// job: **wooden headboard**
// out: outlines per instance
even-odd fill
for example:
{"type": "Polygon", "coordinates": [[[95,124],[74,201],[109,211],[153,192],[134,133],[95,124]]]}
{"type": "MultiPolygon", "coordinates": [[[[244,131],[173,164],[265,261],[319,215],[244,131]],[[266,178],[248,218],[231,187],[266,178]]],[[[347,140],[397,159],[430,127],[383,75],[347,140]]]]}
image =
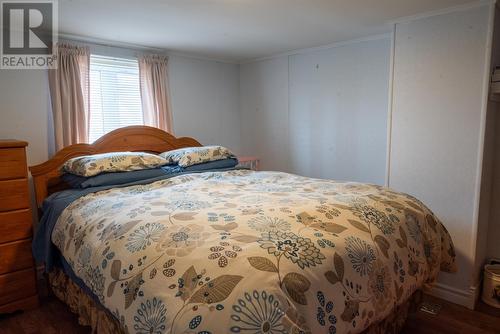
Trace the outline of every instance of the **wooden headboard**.
{"type": "Polygon", "coordinates": [[[44,199],[53,192],[62,190],[69,187],[60,179],[62,165],[68,160],[75,157],[94,154],[123,151],[137,151],[153,153],[161,153],[170,150],[187,147],[202,146],[197,140],[187,137],[177,138],[168,133],[156,128],[145,126],[130,126],[115,130],[103,136],[92,144],[76,144],[68,146],[60,150],[49,160],[41,164],[29,167],[35,188],[36,200],[38,207],[41,207],[44,199]]]}

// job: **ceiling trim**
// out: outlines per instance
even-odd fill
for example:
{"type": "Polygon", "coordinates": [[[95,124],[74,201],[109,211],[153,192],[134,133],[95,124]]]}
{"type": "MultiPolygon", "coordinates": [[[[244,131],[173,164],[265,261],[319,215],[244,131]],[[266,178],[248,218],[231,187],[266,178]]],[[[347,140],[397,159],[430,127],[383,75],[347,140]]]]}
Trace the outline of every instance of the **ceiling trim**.
{"type": "Polygon", "coordinates": [[[371,41],[385,39],[389,39],[392,37],[392,33],[386,33],[380,34],[372,35],[360,38],[337,42],[329,44],[316,47],[297,49],[289,51],[268,56],[248,59],[240,62],[240,64],[247,64],[282,57],[290,56],[307,53],[318,51],[328,50],[334,48],[345,46],[358,43],[371,41]]]}
{"type": "Polygon", "coordinates": [[[388,21],[389,24],[395,24],[408,23],[412,21],[423,19],[435,16],[443,15],[467,10],[479,7],[495,4],[497,0],[478,0],[473,2],[472,2],[461,5],[454,6],[432,11],[425,12],[418,14],[398,18],[394,20],[388,21]]]}
{"type": "Polygon", "coordinates": [[[194,59],[199,60],[208,61],[231,64],[236,65],[240,62],[221,58],[215,58],[196,55],[196,54],[180,52],[171,51],[167,49],[151,47],[146,46],[137,44],[124,42],[120,42],[97,38],[86,36],[71,34],[63,33],[59,33],[58,38],[60,39],[103,46],[108,47],[112,47],[147,52],[155,52],[168,55],[169,56],[175,56],[194,59]]]}
{"type": "Polygon", "coordinates": [[[65,40],[69,40],[73,41],[98,45],[109,47],[114,47],[130,49],[134,50],[151,51],[160,52],[164,53],[168,51],[161,48],[149,47],[137,44],[130,43],[124,42],[120,42],[103,39],[86,36],[80,35],[63,33],[59,33],[58,38],[65,40]]]}

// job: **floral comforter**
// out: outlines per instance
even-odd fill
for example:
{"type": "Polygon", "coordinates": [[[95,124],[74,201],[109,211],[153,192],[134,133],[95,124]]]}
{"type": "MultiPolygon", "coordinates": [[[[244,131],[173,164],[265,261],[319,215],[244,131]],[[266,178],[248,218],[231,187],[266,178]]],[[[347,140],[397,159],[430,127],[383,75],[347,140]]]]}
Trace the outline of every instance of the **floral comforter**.
{"type": "Polygon", "coordinates": [[[116,316],[127,333],[357,333],[383,318],[424,284],[434,282],[440,270],[453,271],[455,254],[449,235],[431,211],[415,198],[379,186],[306,178],[284,173],[235,170],[184,175],[149,184],[106,190],[80,197],[62,212],[52,233],[52,241],[58,247],[76,275],[90,288],[101,303],[116,316]]]}

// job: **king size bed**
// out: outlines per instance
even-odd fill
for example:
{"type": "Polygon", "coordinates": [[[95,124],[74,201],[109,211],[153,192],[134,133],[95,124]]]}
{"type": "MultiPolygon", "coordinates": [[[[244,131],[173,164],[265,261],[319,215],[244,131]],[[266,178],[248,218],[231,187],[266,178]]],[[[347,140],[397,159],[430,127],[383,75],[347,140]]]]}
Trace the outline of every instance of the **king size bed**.
{"type": "Polygon", "coordinates": [[[395,333],[401,330],[408,312],[418,299],[423,286],[434,284],[440,270],[455,271],[455,256],[450,236],[434,214],[422,203],[414,197],[375,185],[308,178],[280,172],[262,172],[233,168],[180,171],[128,183],[66,190],[67,186],[61,179],[61,168],[70,158],[101,153],[125,151],[160,153],[181,148],[202,146],[193,138],[177,138],[158,129],[138,126],[114,130],[93,144],[79,144],[66,147],[45,163],[30,168],[35,185],[37,202],[43,213],[33,244],[36,260],[45,265],[53,292],[78,314],[81,323],[100,333],[381,333],[395,333]]]}

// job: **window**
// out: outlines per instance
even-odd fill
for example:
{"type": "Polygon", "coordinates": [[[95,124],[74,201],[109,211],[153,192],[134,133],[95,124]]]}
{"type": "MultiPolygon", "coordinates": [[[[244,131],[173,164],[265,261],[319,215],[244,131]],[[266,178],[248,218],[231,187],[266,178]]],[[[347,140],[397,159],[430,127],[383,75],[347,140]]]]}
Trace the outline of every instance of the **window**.
{"type": "Polygon", "coordinates": [[[126,126],[143,124],[143,117],[140,92],[138,60],[132,59],[128,59],[91,55],[90,60],[90,122],[89,141],[93,142],[103,135],[115,129],[126,126]]]}

